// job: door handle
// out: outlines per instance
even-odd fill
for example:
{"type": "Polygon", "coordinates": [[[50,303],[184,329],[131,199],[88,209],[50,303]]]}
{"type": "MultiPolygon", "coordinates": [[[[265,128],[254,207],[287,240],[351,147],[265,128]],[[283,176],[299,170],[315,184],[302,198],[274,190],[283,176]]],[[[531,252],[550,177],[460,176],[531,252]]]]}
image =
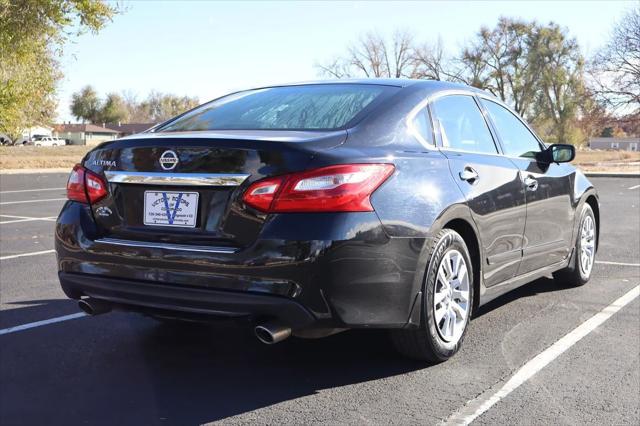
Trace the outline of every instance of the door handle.
{"type": "Polygon", "coordinates": [[[460,179],[461,179],[470,183],[474,183],[479,177],[478,173],[471,167],[467,166],[459,174],[460,179]]]}
{"type": "Polygon", "coordinates": [[[528,190],[532,191],[536,191],[538,187],[538,181],[531,176],[527,176],[524,180],[524,182],[528,190]]]}

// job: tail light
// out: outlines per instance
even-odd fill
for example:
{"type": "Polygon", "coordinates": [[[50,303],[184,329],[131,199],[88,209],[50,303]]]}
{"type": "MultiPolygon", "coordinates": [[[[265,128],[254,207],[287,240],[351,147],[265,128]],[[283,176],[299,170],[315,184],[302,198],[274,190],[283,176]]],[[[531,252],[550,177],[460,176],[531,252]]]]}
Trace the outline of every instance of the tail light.
{"type": "Polygon", "coordinates": [[[78,163],[73,169],[69,177],[67,184],[67,199],[89,204],[97,202],[107,195],[107,184],[101,177],[85,168],[78,163]]]}
{"type": "Polygon", "coordinates": [[[297,173],[260,180],[252,184],[245,193],[243,199],[246,204],[265,213],[284,212],[353,212],[374,211],[370,201],[370,196],[393,172],[395,168],[390,164],[345,164],[325,167],[297,173]]]}

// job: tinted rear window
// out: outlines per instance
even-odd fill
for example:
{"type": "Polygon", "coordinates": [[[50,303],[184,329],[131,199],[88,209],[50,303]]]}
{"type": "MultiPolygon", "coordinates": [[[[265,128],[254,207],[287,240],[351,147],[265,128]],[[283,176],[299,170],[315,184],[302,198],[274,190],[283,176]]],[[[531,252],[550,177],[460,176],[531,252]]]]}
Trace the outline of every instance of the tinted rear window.
{"type": "Polygon", "coordinates": [[[394,92],[399,88],[389,86],[354,84],[326,84],[324,85],[311,85],[276,87],[241,92],[215,100],[196,109],[156,130],[165,132],[170,131],[227,130],[237,129],[250,130],[256,129],[275,130],[330,130],[343,128],[384,95],[394,92]]]}

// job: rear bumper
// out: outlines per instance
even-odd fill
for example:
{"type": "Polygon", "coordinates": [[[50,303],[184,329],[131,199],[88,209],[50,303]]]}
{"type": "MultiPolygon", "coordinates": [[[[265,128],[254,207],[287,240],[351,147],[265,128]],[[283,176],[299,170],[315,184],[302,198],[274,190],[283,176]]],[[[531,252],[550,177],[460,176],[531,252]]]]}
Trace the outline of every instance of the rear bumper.
{"type": "Polygon", "coordinates": [[[252,317],[273,317],[287,322],[292,328],[319,327],[354,328],[358,327],[397,328],[411,324],[413,308],[422,283],[422,273],[416,273],[424,266],[417,263],[426,238],[388,238],[375,212],[340,214],[273,215],[266,222],[259,239],[250,245],[232,253],[214,253],[184,250],[180,247],[146,246],[104,243],[104,236],[99,235],[88,207],[75,202],[68,202],[63,208],[56,225],[56,248],[61,284],[67,295],[75,299],[87,296],[109,301],[131,310],[160,309],[176,313],[252,317]]]}
{"type": "Polygon", "coordinates": [[[170,312],[177,316],[193,316],[267,318],[279,318],[295,329],[309,327],[316,321],[315,317],[299,303],[283,297],[237,292],[178,286],[121,279],[107,278],[100,276],[59,272],[59,279],[64,292],[71,298],[75,299],[86,296],[110,302],[124,309],[146,312],[170,312]]]}

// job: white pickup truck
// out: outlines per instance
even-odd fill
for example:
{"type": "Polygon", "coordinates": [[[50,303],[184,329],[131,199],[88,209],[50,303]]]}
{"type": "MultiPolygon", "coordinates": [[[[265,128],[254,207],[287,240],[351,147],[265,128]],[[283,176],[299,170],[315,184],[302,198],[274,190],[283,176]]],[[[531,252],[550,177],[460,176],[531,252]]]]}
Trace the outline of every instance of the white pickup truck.
{"type": "Polygon", "coordinates": [[[56,137],[43,137],[33,141],[33,145],[38,146],[62,146],[66,145],[66,141],[67,140],[56,137]]]}

